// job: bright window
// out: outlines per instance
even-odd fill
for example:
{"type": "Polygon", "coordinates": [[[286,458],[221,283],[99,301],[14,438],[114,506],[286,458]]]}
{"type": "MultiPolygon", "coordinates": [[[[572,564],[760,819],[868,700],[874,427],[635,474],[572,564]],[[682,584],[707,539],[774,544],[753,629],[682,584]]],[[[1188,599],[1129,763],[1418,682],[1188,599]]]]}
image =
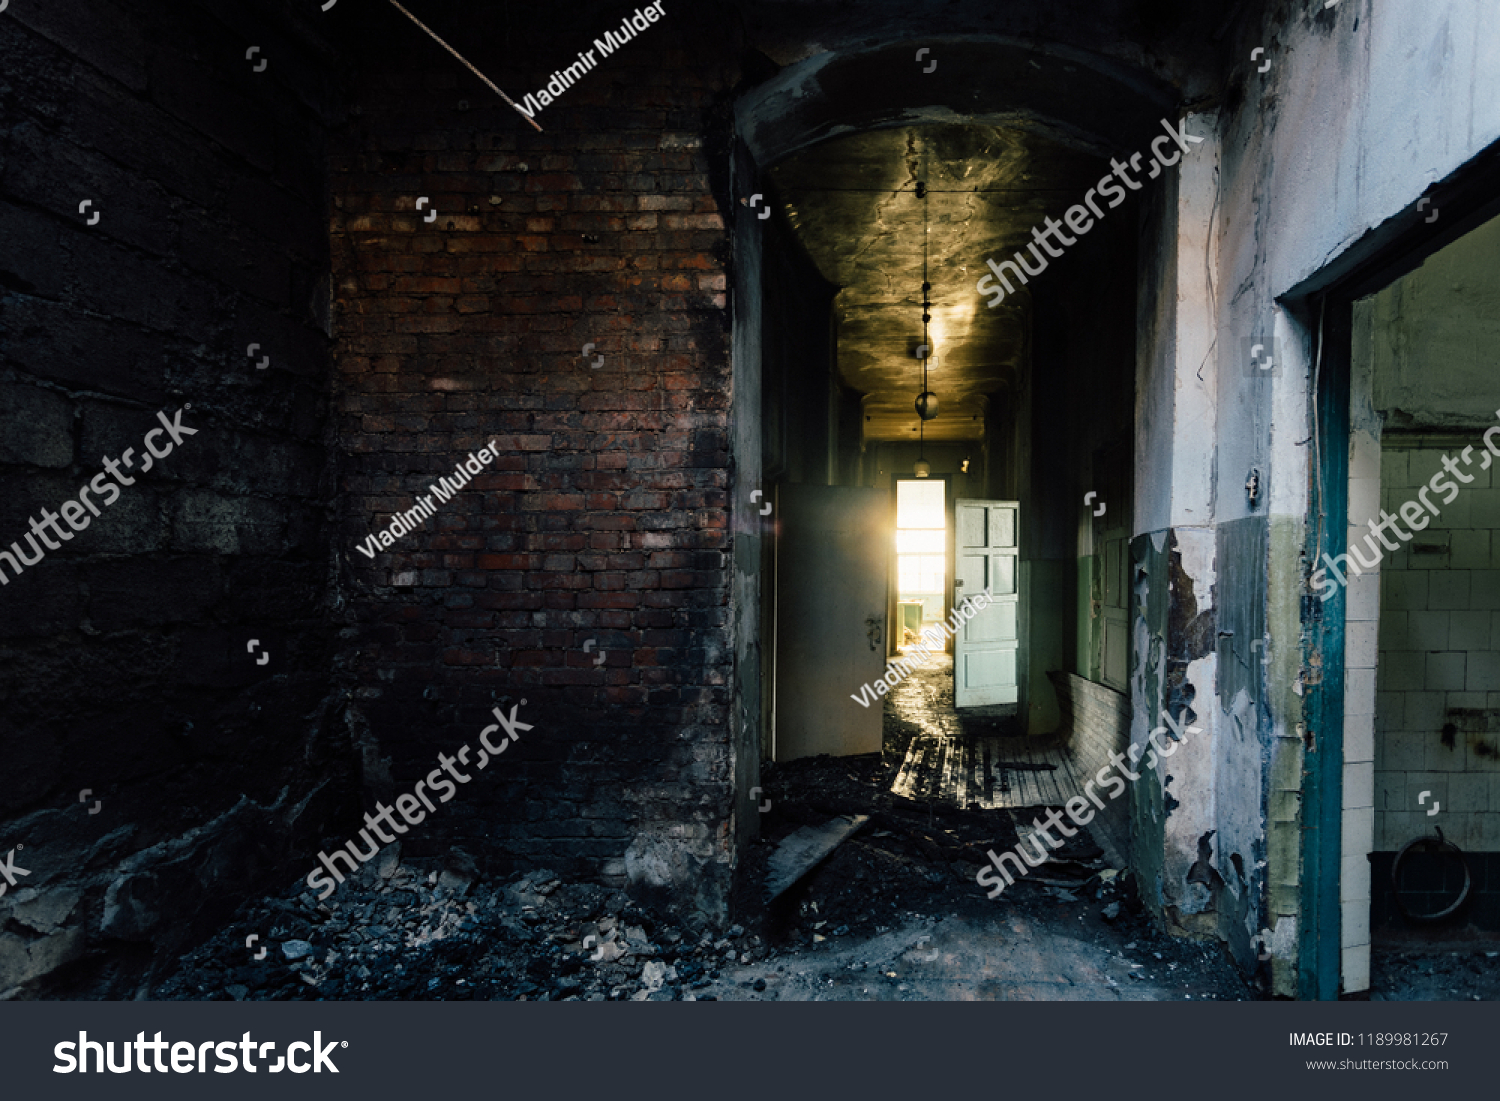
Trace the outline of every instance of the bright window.
{"type": "Polygon", "coordinates": [[[902,480],[897,483],[897,519],[896,548],[898,556],[898,589],[901,594],[940,593],[946,590],[946,545],[945,482],[933,480],[902,480]]]}
{"type": "Polygon", "coordinates": [[[899,559],[899,589],[902,594],[931,593],[940,593],[944,591],[945,568],[945,556],[901,555],[899,559]]]}

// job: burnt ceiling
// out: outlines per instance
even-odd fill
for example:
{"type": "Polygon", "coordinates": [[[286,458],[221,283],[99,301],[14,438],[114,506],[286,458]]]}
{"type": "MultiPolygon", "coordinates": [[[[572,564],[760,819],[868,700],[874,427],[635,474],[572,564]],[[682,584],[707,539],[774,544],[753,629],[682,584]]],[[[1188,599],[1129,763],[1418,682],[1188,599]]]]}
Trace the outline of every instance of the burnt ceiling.
{"type": "Polygon", "coordinates": [[[922,299],[924,240],[931,301],[929,387],[940,399],[939,415],[926,423],[925,438],[936,441],[981,439],[987,400],[1013,386],[1026,365],[1032,302],[1024,287],[992,310],[974,288],[990,255],[1009,255],[1031,242],[1031,229],[1048,216],[1057,218],[1109,169],[1106,162],[1027,129],[955,123],[884,128],[832,138],[788,158],[769,173],[783,212],[823,276],[841,289],[835,301],[840,381],[864,396],[866,441],[913,439],[919,423],[913,404],[921,389],[922,299]],[[926,198],[917,198],[918,182],[926,184],[926,198]]]}

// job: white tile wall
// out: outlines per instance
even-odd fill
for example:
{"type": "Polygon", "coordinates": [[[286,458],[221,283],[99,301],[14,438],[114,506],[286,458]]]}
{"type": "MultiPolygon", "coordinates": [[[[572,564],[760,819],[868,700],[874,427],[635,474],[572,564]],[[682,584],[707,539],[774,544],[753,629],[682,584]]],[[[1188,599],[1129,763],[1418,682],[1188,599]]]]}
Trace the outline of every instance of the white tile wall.
{"type": "Polygon", "coordinates": [[[1442,456],[1460,449],[1381,450],[1374,438],[1357,431],[1351,438],[1348,538],[1366,559],[1377,552],[1380,564],[1359,574],[1347,565],[1345,721],[1341,882],[1341,976],[1346,993],[1370,988],[1370,850],[1394,850],[1440,823],[1449,839],[1470,851],[1500,851],[1500,757],[1470,751],[1471,738],[1489,739],[1486,722],[1466,722],[1445,746],[1443,733],[1451,709],[1500,710],[1500,469],[1480,470],[1477,459],[1462,470],[1471,477],[1451,504],[1428,492],[1442,512],[1418,532],[1413,523],[1419,492],[1442,468],[1442,456]],[[1400,548],[1385,547],[1366,527],[1381,508],[1402,517],[1400,527],[1414,536],[1409,542],[1388,531],[1400,548]]]}
{"type": "Polygon", "coordinates": [[[1344,759],[1346,765],[1367,762],[1373,765],[1375,740],[1374,729],[1375,716],[1371,715],[1345,717],[1344,759]]]}
{"type": "MultiPolygon", "coordinates": [[[[1374,767],[1378,663],[1383,599],[1380,584],[1380,556],[1376,556],[1373,570],[1358,564],[1372,559],[1372,551],[1364,541],[1370,533],[1367,522],[1379,520],[1387,462],[1376,438],[1357,432],[1351,438],[1348,544],[1359,543],[1359,556],[1350,555],[1346,595],[1345,696],[1342,832],[1341,911],[1342,984],[1346,993],[1368,989],[1370,941],[1370,882],[1368,853],[1373,849],[1377,801],[1374,767]]],[[[1404,462],[1392,459],[1391,468],[1404,471],[1404,462]]],[[[1391,553],[1375,539],[1381,555],[1391,553]]]]}
{"type": "MultiPolygon", "coordinates": [[[[1374,817],[1373,844],[1379,850],[1393,850],[1440,824],[1449,840],[1470,851],[1500,850],[1500,758],[1471,750],[1475,738],[1500,746],[1500,735],[1459,729],[1447,747],[1442,735],[1452,709],[1500,709],[1500,530],[1500,493],[1491,470],[1479,470],[1477,454],[1472,465],[1463,469],[1474,476],[1451,504],[1443,504],[1441,492],[1427,495],[1442,512],[1400,552],[1383,554],[1379,575],[1381,613],[1370,795],[1374,817]],[[1423,791],[1431,793],[1421,806],[1416,802],[1423,791]],[[1426,813],[1436,803],[1441,808],[1436,816],[1426,813]]],[[[1445,449],[1385,450],[1380,460],[1382,506],[1395,514],[1442,468],[1442,455],[1461,453],[1462,445],[1445,449]]],[[[1363,778],[1355,757],[1345,754],[1345,806],[1352,809],[1364,795],[1363,778]]],[[[1346,938],[1357,919],[1345,917],[1346,938]]]]}
{"type": "Polygon", "coordinates": [[[1343,781],[1343,805],[1345,809],[1370,808],[1374,806],[1374,785],[1373,762],[1347,762],[1347,753],[1343,781]]]}
{"type": "Polygon", "coordinates": [[[1368,900],[1370,896],[1371,865],[1367,856],[1361,854],[1353,856],[1344,856],[1341,861],[1341,899],[1348,901],[1368,900]]]}
{"type": "Polygon", "coordinates": [[[1346,993],[1354,993],[1368,990],[1370,985],[1370,947],[1368,943],[1360,946],[1342,949],[1341,971],[1343,988],[1346,993]]]}

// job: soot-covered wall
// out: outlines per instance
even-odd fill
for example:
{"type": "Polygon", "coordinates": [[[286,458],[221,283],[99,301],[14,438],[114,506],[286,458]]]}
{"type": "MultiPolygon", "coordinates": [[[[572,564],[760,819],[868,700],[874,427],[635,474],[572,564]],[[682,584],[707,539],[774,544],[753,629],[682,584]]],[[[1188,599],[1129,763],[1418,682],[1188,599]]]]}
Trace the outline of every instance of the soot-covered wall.
{"type": "MultiPolygon", "coordinates": [[[[375,13],[359,28],[356,122],[333,154],[340,500],[346,502],[336,555],[352,618],[341,657],[357,684],[355,715],[367,802],[410,792],[461,745],[477,747],[496,712],[531,726],[502,756],[466,770],[456,795],[405,841],[407,852],[466,853],[482,866],[548,865],[565,874],[595,874],[715,918],[725,913],[733,858],[729,684],[733,659],[727,562],[729,347],[725,173],[711,170],[712,143],[727,164],[725,31],[714,21],[668,3],[663,17],[608,54],[536,115],[541,134],[392,12],[375,13]],[[358,549],[470,455],[494,444],[496,456],[416,529],[367,555],[358,549]]],[[[514,99],[540,88],[621,18],[613,6],[541,11],[469,7],[460,22],[433,24],[482,67],[505,72],[514,99]]]]}
{"type": "Polygon", "coordinates": [[[289,3],[63,1],[11,5],[0,26],[0,550],[0,740],[0,847],[28,872],[0,897],[0,996],[43,992],[132,996],[150,967],[214,931],[244,895],[279,879],[339,800],[344,753],[332,742],[328,558],[326,129],[336,121],[338,62],[289,3]]]}

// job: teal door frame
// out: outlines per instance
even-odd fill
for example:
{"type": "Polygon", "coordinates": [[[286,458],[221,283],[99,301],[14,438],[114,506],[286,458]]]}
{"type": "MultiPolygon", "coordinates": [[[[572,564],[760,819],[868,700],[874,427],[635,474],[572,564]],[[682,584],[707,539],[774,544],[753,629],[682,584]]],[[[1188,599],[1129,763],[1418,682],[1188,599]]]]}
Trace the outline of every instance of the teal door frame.
{"type": "MultiPolygon", "coordinates": [[[[1297,976],[1298,997],[1305,1000],[1331,1000],[1338,996],[1341,968],[1342,919],[1340,896],[1341,866],[1346,590],[1340,585],[1326,602],[1303,587],[1302,618],[1307,644],[1306,662],[1319,671],[1309,678],[1304,707],[1304,765],[1300,943],[1297,976]]],[[[1346,551],[1347,534],[1352,298],[1321,302],[1323,321],[1313,359],[1318,366],[1314,388],[1315,441],[1313,490],[1309,512],[1308,561],[1317,565],[1325,552],[1333,560],[1346,551]]]]}
{"type": "MultiPolygon", "coordinates": [[[[1315,571],[1324,552],[1333,558],[1347,550],[1348,472],[1353,304],[1420,266],[1428,257],[1500,213],[1500,142],[1496,142],[1348,249],[1338,259],[1278,299],[1312,336],[1311,361],[1315,365],[1310,397],[1314,432],[1306,573],[1315,571]],[[1429,205],[1442,213],[1435,223],[1424,210],[1429,205]]],[[[1345,591],[1341,586],[1325,603],[1304,586],[1302,601],[1306,667],[1310,668],[1304,700],[1304,757],[1299,936],[1297,978],[1298,998],[1330,1001],[1340,996],[1342,916],[1340,901],[1344,700],[1345,591]]]]}

